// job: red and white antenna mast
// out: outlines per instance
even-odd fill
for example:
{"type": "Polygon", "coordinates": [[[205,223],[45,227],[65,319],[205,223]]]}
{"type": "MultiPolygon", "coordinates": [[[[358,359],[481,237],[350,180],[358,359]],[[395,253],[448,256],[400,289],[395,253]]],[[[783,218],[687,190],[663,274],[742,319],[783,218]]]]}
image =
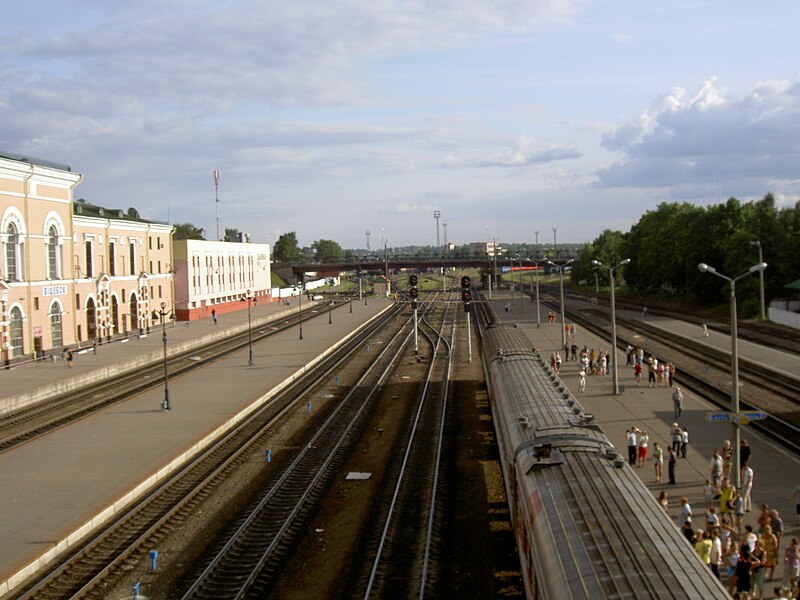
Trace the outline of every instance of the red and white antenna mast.
{"type": "Polygon", "coordinates": [[[218,242],[220,238],[219,227],[219,195],[219,182],[220,174],[219,170],[215,169],[214,171],[215,193],[216,224],[216,239],[218,242]]]}

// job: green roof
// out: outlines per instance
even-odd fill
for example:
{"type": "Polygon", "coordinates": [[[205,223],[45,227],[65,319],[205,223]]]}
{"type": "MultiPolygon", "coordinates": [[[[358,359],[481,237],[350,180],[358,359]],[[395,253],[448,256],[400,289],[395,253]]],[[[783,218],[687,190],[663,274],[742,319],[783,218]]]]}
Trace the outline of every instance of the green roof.
{"type": "Polygon", "coordinates": [[[71,167],[67,165],[23,155],[13,153],[0,150],[0,157],[36,165],[65,171],[71,172],[71,167]]]}
{"type": "Polygon", "coordinates": [[[131,207],[126,211],[119,209],[111,209],[90,203],[81,198],[76,200],[73,204],[73,214],[83,216],[101,218],[121,220],[145,223],[168,224],[163,221],[150,220],[141,218],[137,210],[131,207]]]}

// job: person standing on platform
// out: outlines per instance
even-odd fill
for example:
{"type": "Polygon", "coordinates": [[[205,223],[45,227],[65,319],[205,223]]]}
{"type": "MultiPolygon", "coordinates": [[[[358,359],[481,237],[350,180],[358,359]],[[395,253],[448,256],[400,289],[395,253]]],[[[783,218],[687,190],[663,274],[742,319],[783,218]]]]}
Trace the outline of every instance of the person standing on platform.
{"type": "MultiPolygon", "coordinates": [[[[784,553],[784,566],[783,585],[788,586],[791,581],[800,577],[800,547],[797,538],[793,538],[784,553]]],[[[800,582],[796,582],[797,586],[800,582]]]]}
{"type": "Polygon", "coordinates": [[[800,483],[793,490],[792,495],[791,493],[790,499],[794,499],[796,502],[796,513],[798,521],[798,526],[800,526],[800,483]]]}
{"type": "Polygon", "coordinates": [[[579,374],[580,376],[579,389],[580,393],[584,393],[585,392],[586,382],[586,372],[582,369],[579,374]]]}
{"type": "Polygon", "coordinates": [[[642,364],[638,362],[634,365],[634,373],[635,379],[637,386],[640,386],[641,382],[642,370],[642,364]]]}
{"type": "Polygon", "coordinates": [[[680,450],[681,458],[686,458],[686,452],[688,447],[689,439],[688,429],[685,426],[682,430],[682,437],[681,441],[680,450]]]}
{"type": "Polygon", "coordinates": [[[680,508],[678,516],[678,526],[683,527],[687,520],[691,521],[692,515],[692,509],[687,497],[680,497],[680,508]]]}
{"type": "Polygon", "coordinates": [[[722,556],[723,558],[722,545],[719,536],[719,530],[716,528],[711,531],[712,549],[710,559],[710,568],[718,580],[720,579],[720,573],[719,568],[723,563],[722,556]]]}
{"type": "Polygon", "coordinates": [[[718,450],[715,449],[710,464],[710,478],[714,491],[718,490],[723,476],[723,460],[718,450]]]}
{"type": "Polygon", "coordinates": [[[639,436],[637,456],[638,458],[638,466],[643,469],[647,458],[649,437],[646,431],[642,431],[639,436]]]}
{"type": "Polygon", "coordinates": [[[682,440],[682,431],[680,427],[676,421],[672,426],[671,431],[672,448],[676,456],[679,451],[682,440]]]}
{"type": "Polygon", "coordinates": [[[631,366],[633,363],[633,355],[634,349],[629,343],[626,348],[626,366],[631,366]]]}
{"type": "Polygon", "coordinates": [[[637,430],[635,427],[631,427],[627,432],[627,444],[629,463],[631,466],[635,465],[637,457],[637,446],[638,448],[637,439],[637,430]]]}
{"type": "Polygon", "coordinates": [[[660,446],[658,442],[655,442],[653,452],[654,467],[656,482],[659,483],[662,481],[662,474],[664,458],[663,454],[663,450],[660,446]]]}
{"type": "Polygon", "coordinates": [[[754,474],[753,470],[746,461],[745,463],[744,461],[742,471],[742,489],[741,493],[744,500],[744,508],[746,512],[751,512],[752,506],[751,497],[752,485],[753,487],[754,474]]]}
{"type": "Polygon", "coordinates": [[[739,465],[736,466],[741,470],[745,463],[751,462],[752,451],[746,439],[742,439],[740,443],[740,454],[739,465]]]}
{"type": "Polygon", "coordinates": [[[676,484],[675,474],[675,470],[677,459],[675,453],[672,448],[670,448],[668,458],[668,470],[669,484],[674,485],[676,484]]]}
{"type": "Polygon", "coordinates": [[[73,354],[71,350],[67,348],[65,356],[67,362],[67,366],[70,368],[74,367],[73,366],[73,354]]]}
{"type": "Polygon", "coordinates": [[[684,397],[680,387],[676,386],[672,396],[674,411],[674,418],[678,419],[681,415],[682,411],[682,405],[684,397]]]}
{"type": "Polygon", "coordinates": [[[212,316],[213,324],[216,325],[217,323],[217,316],[215,308],[214,310],[213,308],[211,312],[212,316]]]}
{"type": "Polygon", "coordinates": [[[723,464],[723,478],[730,478],[731,474],[732,465],[733,457],[733,452],[732,445],[730,440],[725,440],[723,446],[721,454],[722,454],[723,464]]]}

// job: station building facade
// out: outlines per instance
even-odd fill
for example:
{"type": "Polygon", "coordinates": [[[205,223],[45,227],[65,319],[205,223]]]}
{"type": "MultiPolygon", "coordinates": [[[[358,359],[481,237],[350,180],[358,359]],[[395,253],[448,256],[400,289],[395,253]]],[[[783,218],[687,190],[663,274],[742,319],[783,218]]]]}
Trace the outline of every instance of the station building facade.
{"type": "Polygon", "coordinates": [[[108,209],[74,198],[74,190],[83,178],[67,166],[0,152],[0,357],[4,364],[57,351],[66,346],[101,343],[114,337],[150,329],[153,310],[161,308],[162,301],[167,311],[173,311],[171,225],[140,218],[135,209],[108,209]]]}
{"type": "Polygon", "coordinates": [[[220,314],[246,308],[248,296],[251,302],[271,301],[270,244],[196,240],[174,240],[173,245],[175,272],[175,313],[178,320],[186,321],[212,317],[212,312],[220,314]]]}

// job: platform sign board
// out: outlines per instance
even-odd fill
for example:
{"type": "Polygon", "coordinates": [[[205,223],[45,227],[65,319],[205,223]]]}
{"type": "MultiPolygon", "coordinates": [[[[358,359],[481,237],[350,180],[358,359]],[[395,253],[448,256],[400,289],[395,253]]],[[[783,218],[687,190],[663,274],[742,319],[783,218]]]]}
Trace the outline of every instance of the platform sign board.
{"type": "Polygon", "coordinates": [[[730,419],[730,414],[726,412],[721,412],[719,413],[708,413],[705,418],[707,421],[716,422],[728,422],[730,419]]]}
{"type": "Polygon", "coordinates": [[[739,414],[751,421],[758,420],[763,420],[767,418],[767,414],[763,412],[758,411],[754,412],[744,412],[739,414]]]}
{"type": "Polygon", "coordinates": [[[731,414],[731,421],[741,426],[749,424],[750,420],[748,417],[740,413],[741,414],[731,414]]]}

